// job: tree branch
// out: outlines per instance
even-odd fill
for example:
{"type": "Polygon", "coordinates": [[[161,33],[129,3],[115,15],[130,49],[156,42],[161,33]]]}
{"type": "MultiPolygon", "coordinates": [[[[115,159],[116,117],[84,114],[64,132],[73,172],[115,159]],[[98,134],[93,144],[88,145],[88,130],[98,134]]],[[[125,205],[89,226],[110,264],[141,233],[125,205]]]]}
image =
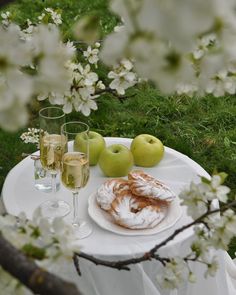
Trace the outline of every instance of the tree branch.
{"type": "Polygon", "coordinates": [[[142,256],[134,258],[124,260],[114,261],[108,261],[100,259],[97,258],[93,256],[82,252],[74,254],[77,255],[77,256],[88,260],[92,262],[97,265],[102,265],[107,267],[114,268],[120,270],[131,270],[127,266],[132,264],[136,264],[145,261],[154,259],[157,260],[163,264],[164,264],[169,261],[169,260],[170,259],[161,257],[155,253],[158,251],[158,250],[172,240],[179,234],[185,230],[193,226],[194,225],[202,223],[205,224],[204,219],[205,218],[210,215],[215,213],[222,212],[223,212],[228,209],[236,206],[236,201],[234,201],[230,203],[225,205],[218,209],[213,210],[211,211],[209,210],[205,213],[195,220],[177,229],[168,237],[160,243],[156,245],[147,252],[142,255],[142,256]]]}
{"type": "Polygon", "coordinates": [[[79,252],[81,253],[75,253],[75,255],[81,258],[83,258],[92,262],[96,265],[100,265],[105,266],[112,268],[115,268],[119,270],[131,270],[125,265],[129,264],[129,261],[133,262],[132,261],[132,259],[127,260],[123,261],[107,261],[97,258],[94,256],[87,254],[83,252],[79,252]]]}
{"type": "Polygon", "coordinates": [[[104,88],[106,89],[100,90],[96,90],[95,95],[97,94],[99,95],[107,93],[109,93],[113,95],[115,97],[121,102],[123,103],[124,100],[128,98],[130,98],[136,96],[136,93],[131,95],[119,95],[115,90],[111,89],[108,87],[104,88]]]}
{"type": "Polygon", "coordinates": [[[45,295],[69,295],[79,295],[81,294],[73,283],[69,283],[37,266],[35,262],[27,257],[20,251],[14,247],[0,234],[0,264],[3,269],[16,278],[23,284],[30,289],[36,294],[45,295]]]}

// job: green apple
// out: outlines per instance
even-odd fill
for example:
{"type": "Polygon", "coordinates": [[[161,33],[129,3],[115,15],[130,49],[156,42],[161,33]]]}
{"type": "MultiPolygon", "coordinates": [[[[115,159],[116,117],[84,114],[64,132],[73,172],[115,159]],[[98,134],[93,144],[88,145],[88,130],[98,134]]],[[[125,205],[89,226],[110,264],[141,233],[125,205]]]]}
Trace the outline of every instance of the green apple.
{"type": "MultiPolygon", "coordinates": [[[[89,162],[90,166],[93,166],[97,164],[99,157],[101,153],[106,146],[105,140],[104,139],[102,135],[98,133],[93,131],[89,131],[88,133],[89,145],[89,162]]],[[[86,148],[86,141],[83,134],[77,134],[74,143],[74,150],[77,151],[85,152],[86,148]]]]}
{"type": "Polygon", "coordinates": [[[162,142],[159,139],[154,136],[147,134],[140,134],[133,139],[130,148],[134,158],[134,163],[138,166],[146,167],[150,167],[154,166],[160,162],[164,155],[164,146],[162,142]]]}
{"type": "Polygon", "coordinates": [[[112,177],[120,177],[128,175],[128,174],[131,169],[133,165],[133,156],[130,150],[125,146],[121,144],[113,144],[103,150],[100,156],[98,163],[105,176],[112,177]]]}

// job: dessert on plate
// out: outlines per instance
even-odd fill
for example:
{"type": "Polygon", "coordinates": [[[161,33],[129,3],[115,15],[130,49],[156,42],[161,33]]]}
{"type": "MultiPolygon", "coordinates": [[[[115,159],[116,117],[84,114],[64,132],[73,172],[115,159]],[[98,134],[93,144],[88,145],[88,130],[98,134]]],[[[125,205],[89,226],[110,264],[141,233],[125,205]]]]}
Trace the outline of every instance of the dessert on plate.
{"type": "Polygon", "coordinates": [[[128,175],[128,180],[120,178],[109,179],[98,188],[96,196],[96,201],[100,207],[111,215],[115,223],[123,227],[130,229],[146,229],[154,227],[164,219],[167,213],[168,206],[169,206],[176,196],[167,185],[141,170],[133,170],[128,175]]]}

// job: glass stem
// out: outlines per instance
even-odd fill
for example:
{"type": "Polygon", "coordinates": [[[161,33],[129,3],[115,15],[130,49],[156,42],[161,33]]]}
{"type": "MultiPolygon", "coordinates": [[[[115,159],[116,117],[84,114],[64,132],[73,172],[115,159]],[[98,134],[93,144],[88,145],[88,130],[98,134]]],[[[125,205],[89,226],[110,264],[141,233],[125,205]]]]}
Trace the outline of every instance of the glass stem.
{"type": "Polygon", "coordinates": [[[52,192],[55,198],[56,190],[57,192],[56,183],[56,178],[57,174],[55,173],[51,173],[51,180],[52,192]]]}
{"type": "Polygon", "coordinates": [[[58,199],[57,201],[56,194],[56,190],[57,192],[56,185],[56,178],[57,174],[55,173],[51,173],[51,183],[52,189],[53,199],[51,204],[51,208],[53,209],[57,209],[59,206],[58,199]]]}
{"type": "Polygon", "coordinates": [[[74,210],[73,215],[73,223],[71,224],[79,226],[78,211],[78,198],[79,192],[77,191],[78,192],[73,192],[73,206],[74,210]]]}

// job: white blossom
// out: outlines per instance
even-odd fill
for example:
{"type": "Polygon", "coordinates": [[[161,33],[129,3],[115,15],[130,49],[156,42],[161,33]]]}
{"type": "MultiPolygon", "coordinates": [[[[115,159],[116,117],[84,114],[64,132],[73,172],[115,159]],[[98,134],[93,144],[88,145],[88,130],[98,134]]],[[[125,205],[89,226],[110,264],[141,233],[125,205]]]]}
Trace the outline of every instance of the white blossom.
{"type": "Polygon", "coordinates": [[[0,69],[0,73],[7,73],[9,69],[10,70],[11,70],[15,67],[25,66],[29,64],[31,60],[31,49],[29,44],[22,42],[20,38],[20,34],[21,30],[20,30],[19,26],[18,26],[14,24],[10,24],[6,29],[0,27],[0,57],[2,61],[1,64],[0,69]]]}
{"type": "Polygon", "coordinates": [[[209,241],[214,248],[219,249],[228,250],[228,245],[232,238],[236,233],[236,217],[234,211],[230,209],[229,209],[222,213],[221,219],[216,222],[212,222],[211,220],[207,219],[206,220],[208,223],[211,229],[211,236],[209,240],[209,241]]]}
{"type": "Polygon", "coordinates": [[[83,88],[79,89],[79,91],[80,96],[79,100],[77,108],[76,106],[77,111],[79,111],[86,116],[89,116],[92,109],[93,110],[97,110],[97,105],[95,99],[96,97],[97,99],[98,95],[91,95],[91,94],[89,90],[90,89],[83,88]]]}
{"type": "Polygon", "coordinates": [[[196,85],[192,84],[190,84],[180,83],[176,85],[176,91],[178,95],[185,94],[191,97],[198,91],[198,87],[196,85]]]}
{"type": "Polygon", "coordinates": [[[203,57],[204,54],[208,52],[211,48],[216,46],[217,42],[217,38],[215,34],[208,34],[202,37],[197,40],[197,47],[194,51],[193,49],[193,57],[197,60],[203,57]]]}
{"type": "Polygon", "coordinates": [[[8,11],[4,12],[1,13],[2,23],[3,26],[8,27],[10,25],[11,21],[11,13],[8,11]]]}
{"type": "Polygon", "coordinates": [[[195,219],[207,212],[209,204],[215,199],[216,199],[222,202],[227,202],[228,198],[228,194],[231,190],[226,186],[222,185],[222,179],[220,174],[218,175],[213,175],[211,180],[206,180],[198,184],[192,182],[189,189],[186,189],[181,192],[179,196],[182,200],[182,204],[187,206],[187,213],[195,219]]]}
{"type": "MultiPolygon", "coordinates": [[[[70,113],[74,110],[81,113],[86,116],[89,116],[92,110],[97,110],[97,106],[96,99],[108,88],[101,79],[100,81],[97,73],[92,70],[92,65],[79,63],[69,61],[65,63],[69,76],[67,89],[65,90],[63,94],[55,91],[47,92],[42,90],[37,99],[42,100],[49,99],[51,104],[58,104],[63,106],[63,111],[66,113],[70,113]]],[[[118,94],[124,94],[126,89],[136,84],[138,80],[136,74],[132,71],[133,67],[133,63],[127,59],[123,59],[120,63],[113,68],[113,70],[108,73],[108,77],[114,80],[109,84],[110,88],[116,90],[118,94]]],[[[89,58],[89,54],[93,52],[96,49],[95,53],[96,57],[101,43],[97,42],[93,46],[94,50],[90,45],[85,53],[84,51],[85,56],[89,58]]]]}
{"type": "Polygon", "coordinates": [[[28,20],[28,27],[23,32],[18,25],[12,24],[6,27],[0,27],[0,58],[1,62],[0,69],[0,126],[10,131],[13,131],[20,127],[23,127],[26,123],[28,118],[27,105],[30,99],[34,95],[49,96],[50,91],[58,94],[63,93],[69,86],[69,77],[68,72],[65,66],[66,62],[72,57],[72,51],[61,42],[59,33],[56,28],[49,28],[43,25],[35,26],[28,20]],[[26,71],[21,70],[28,67],[35,73],[32,75],[26,71]]]}
{"type": "Polygon", "coordinates": [[[189,274],[189,270],[186,263],[185,262],[182,258],[178,257],[174,258],[173,258],[168,262],[166,263],[164,268],[157,275],[157,280],[159,284],[160,284],[162,288],[174,289],[179,287],[184,281],[184,280],[188,279],[189,274]]]}
{"type": "Polygon", "coordinates": [[[211,244],[208,239],[210,238],[211,234],[204,225],[195,225],[194,230],[196,238],[192,243],[191,245],[191,249],[194,254],[198,259],[199,260],[205,262],[207,261],[207,263],[210,256],[210,251],[212,250],[211,245],[211,244]]]}
{"type": "Polygon", "coordinates": [[[133,65],[129,60],[123,59],[125,60],[121,60],[120,64],[116,65],[113,69],[113,70],[108,73],[108,78],[113,79],[113,80],[109,85],[110,88],[116,90],[119,95],[123,95],[125,94],[125,90],[133,86],[137,83],[137,77],[135,73],[131,71],[133,67],[133,65]]]}
{"type": "Polygon", "coordinates": [[[179,196],[182,201],[183,199],[182,204],[187,206],[187,213],[194,219],[195,219],[207,212],[207,203],[205,199],[205,195],[207,191],[207,187],[203,184],[196,185],[195,183],[191,183],[190,186],[189,190],[187,189],[182,191],[179,196]]]}
{"type": "Polygon", "coordinates": [[[208,276],[213,276],[211,277],[215,276],[216,272],[217,272],[218,268],[219,265],[216,257],[213,257],[212,261],[211,262],[207,264],[207,269],[204,274],[204,275],[207,279],[208,276]]]}
{"type": "MultiPolygon", "coordinates": [[[[33,218],[34,219],[19,223],[16,218],[14,224],[5,222],[4,228],[0,228],[5,238],[14,244],[18,248],[22,248],[25,244],[30,244],[35,246],[46,250],[45,257],[46,258],[52,261],[58,257],[58,254],[72,257],[73,253],[76,249],[74,244],[75,238],[75,234],[72,225],[66,223],[61,219],[57,218],[50,223],[48,219],[42,217],[40,208],[33,213],[33,218]],[[46,246],[50,244],[53,250],[46,246]]],[[[1,219],[0,221],[2,224],[3,222],[1,219]]]]}
{"type": "Polygon", "coordinates": [[[65,48],[69,56],[73,56],[74,55],[76,51],[76,47],[75,47],[73,42],[69,41],[68,40],[66,44],[65,42],[65,48]]]}
{"type": "Polygon", "coordinates": [[[0,126],[4,129],[8,131],[14,131],[18,128],[23,127],[25,126],[28,120],[28,111],[26,107],[26,105],[21,104],[17,99],[11,106],[11,107],[2,111],[0,111],[0,126]]]}
{"type": "Polygon", "coordinates": [[[20,137],[23,142],[26,143],[31,143],[36,144],[37,147],[40,147],[38,146],[39,144],[39,140],[40,130],[36,128],[28,128],[28,131],[23,133],[22,133],[20,137]]]}
{"type": "Polygon", "coordinates": [[[96,85],[97,88],[101,90],[105,90],[106,86],[104,84],[101,80],[99,80],[96,85]]]}
{"type": "Polygon", "coordinates": [[[102,49],[100,53],[100,57],[105,64],[109,66],[111,66],[118,63],[125,56],[125,52],[126,46],[129,40],[129,36],[127,32],[126,28],[123,29],[118,32],[114,32],[108,35],[105,39],[103,43],[102,49]]]}
{"type": "Polygon", "coordinates": [[[93,86],[98,80],[98,75],[94,72],[92,72],[89,64],[88,64],[83,68],[80,64],[79,71],[82,77],[83,81],[82,84],[83,82],[85,86],[93,86]]]}
{"type": "Polygon", "coordinates": [[[231,65],[235,65],[236,55],[236,31],[235,4],[234,0],[225,2],[216,0],[204,1],[205,0],[195,1],[182,0],[178,3],[173,0],[168,1],[154,0],[134,1],[112,0],[110,6],[112,10],[122,18],[123,25],[107,36],[104,42],[101,54],[101,58],[106,64],[111,65],[116,63],[122,58],[134,58],[134,66],[137,73],[140,77],[152,80],[163,92],[170,93],[186,94],[191,96],[196,93],[202,95],[206,93],[211,93],[216,96],[221,96],[227,94],[236,94],[236,79],[228,69],[231,65]],[[227,69],[227,75],[223,78],[219,73],[227,69]]]}
{"type": "Polygon", "coordinates": [[[188,279],[189,282],[192,283],[196,283],[197,279],[195,274],[193,272],[189,272],[188,279]]]}
{"type": "Polygon", "coordinates": [[[123,30],[124,29],[124,25],[118,25],[114,27],[114,32],[119,32],[123,30]]]}
{"type": "Polygon", "coordinates": [[[230,191],[229,187],[222,185],[222,177],[221,179],[220,175],[213,175],[211,179],[211,185],[213,192],[214,193],[216,198],[220,201],[226,203],[228,199],[228,196],[227,196],[230,191]]]}
{"type": "Polygon", "coordinates": [[[36,28],[31,21],[32,20],[27,19],[27,26],[26,28],[22,30],[22,39],[25,40],[30,40],[32,34],[36,28]]]}
{"type": "Polygon", "coordinates": [[[44,8],[46,9],[44,10],[50,14],[53,21],[56,25],[58,25],[62,24],[61,14],[51,8],[44,8]]]}
{"type": "Polygon", "coordinates": [[[39,16],[38,17],[39,21],[42,21],[45,16],[45,13],[43,13],[39,16]]]}
{"type": "MultiPolygon", "coordinates": [[[[53,101],[56,103],[63,105],[63,110],[66,114],[72,112],[73,108],[78,112],[80,112],[86,116],[90,115],[91,110],[97,110],[97,105],[95,99],[100,96],[96,94],[96,87],[102,89],[104,86],[101,81],[98,81],[98,75],[94,72],[92,72],[89,63],[84,67],[80,64],[76,64],[71,62],[67,63],[67,67],[71,76],[70,77],[70,86],[64,94],[64,97],[53,101]]],[[[52,97],[56,97],[51,94],[50,98],[52,102],[52,97]]]]}
{"type": "MultiPolygon", "coordinates": [[[[73,252],[78,251],[78,248],[75,244],[75,233],[72,225],[67,223],[61,218],[56,218],[51,222],[42,216],[40,208],[37,208],[33,214],[32,220],[27,220],[25,214],[20,214],[18,218],[10,215],[0,216],[0,232],[5,238],[17,248],[25,251],[27,257],[27,249],[30,249],[31,257],[33,253],[42,253],[41,257],[36,255],[35,259],[37,264],[50,271],[52,266],[59,261],[60,264],[63,259],[72,261],[73,252]],[[33,252],[35,248],[37,251],[33,252]]],[[[16,294],[26,295],[33,294],[24,287],[15,279],[14,279],[8,274],[0,268],[0,285],[5,294],[9,295],[16,294]]]]}
{"type": "Polygon", "coordinates": [[[41,57],[43,58],[39,58],[37,69],[37,74],[38,74],[35,78],[35,89],[38,93],[43,92],[43,93],[48,92],[48,93],[53,91],[56,92],[64,91],[68,86],[68,80],[69,76],[66,70],[65,65],[68,60],[72,57],[66,48],[61,42],[59,32],[56,28],[50,29],[46,26],[40,25],[34,35],[33,35],[31,40],[32,48],[35,58],[41,57]]]}
{"type": "Polygon", "coordinates": [[[39,16],[38,15],[38,19],[41,23],[45,18],[47,16],[48,16],[51,18],[48,20],[47,21],[52,23],[58,26],[58,25],[62,24],[61,13],[60,13],[56,11],[51,8],[45,8],[44,12],[39,16]]]}
{"type": "MultiPolygon", "coordinates": [[[[99,55],[98,57],[99,51],[98,47],[93,48],[90,46],[88,46],[87,50],[84,51],[83,54],[86,59],[87,59],[90,64],[98,65],[97,64],[97,63],[99,60],[99,55]]],[[[97,47],[99,43],[97,41],[97,47]]]]}

